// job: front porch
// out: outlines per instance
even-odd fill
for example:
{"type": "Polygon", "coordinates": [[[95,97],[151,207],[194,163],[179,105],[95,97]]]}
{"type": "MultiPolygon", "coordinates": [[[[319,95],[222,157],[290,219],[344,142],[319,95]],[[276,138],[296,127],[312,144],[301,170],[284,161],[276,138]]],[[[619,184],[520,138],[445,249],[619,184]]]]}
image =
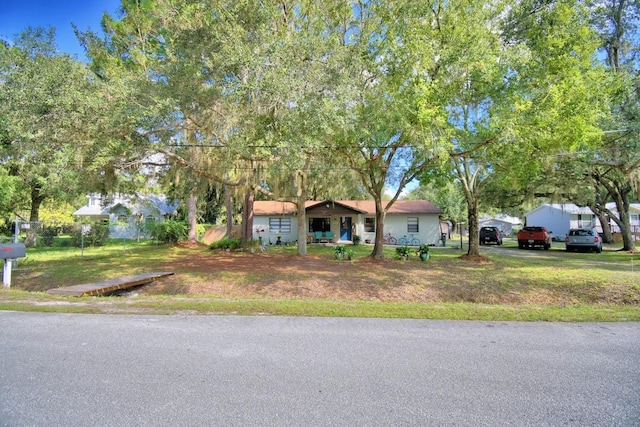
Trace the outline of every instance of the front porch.
{"type": "Polygon", "coordinates": [[[336,239],[335,235],[332,233],[328,235],[326,233],[318,232],[307,234],[307,244],[313,245],[317,245],[334,246],[339,244],[346,245],[354,243],[352,239],[348,240],[336,239]]]}
{"type": "Polygon", "coordinates": [[[307,234],[307,242],[319,244],[352,244],[354,236],[357,235],[358,226],[361,220],[361,212],[350,207],[337,202],[326,202],[317,204],[308,208],[306,214],[308,223],[307,234]]]}

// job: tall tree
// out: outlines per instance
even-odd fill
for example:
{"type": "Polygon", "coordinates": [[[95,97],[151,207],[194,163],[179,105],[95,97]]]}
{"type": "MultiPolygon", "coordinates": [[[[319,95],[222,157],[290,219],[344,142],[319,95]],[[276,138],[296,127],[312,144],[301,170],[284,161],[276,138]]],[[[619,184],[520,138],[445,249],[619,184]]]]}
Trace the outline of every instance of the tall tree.
{"type": "Polygon", "coordinates": [[[359,177],[364,191],[374,200],[376,208],[376,233],[372,256],[378,258],[383,256],[384,219],[388,210],[403,192],[407,184],[425,170],[436,155],[432,145],[423,143],[422,131],[417,120],[415,57],[406,47],[411,36],[410,31],[413,10],[409,7],[412,2],[354,2],[350,6],[340,9],[334,20],[336,48],[329,65],[338,77],[335,86],[328,96],[328,105],[334,116],[331,133],[339,156],[346,160],[351,168],[359,177]],[[385,192],[389,187],[395,190],[390,199],[386,201],[385,192]]]}
{"type": "Polygon", "coordinates": [[[443,211],[442,217],[446,220],[451,221],[454,227],[457,224],[466,220],[466,201],[460,185],[453,179],[448,180],[442,179],[430,179],[428,183],[420,186],[409,192],[406,198],[412,200],[428,200],[443,211]]]}
{"type": "MultiPolygon", "coordinates": [[[[328,5],[310,1],[291,1],[269,2],[258,5],[251,1],[217,1],[204,4],[193,0],[167,1],[122,1],[123,16],[119,19],[104,17],[106,43],[90,35],[85,36],[98,74],[136,72],[139,78],[140,104],[156,113],[156,120],[143,129],[149,140],[149,152],[159,151],[175,165],[189,168],[199,176],[235,189],[244,202],[242,227],[244,240],[251,238],[252,218],[252,201],[258,193],[277,199],[294,201],[298,206],[301,226],[304,226],[304,203],[307,198],[308,175],[322,164],[327,150],[326,136],[319,130],[328,127],[329,115],[320,122],[314,112],[331,86],[332,77],[325,71],[325,63],[330,56],[333,38],[325,20],[340,1],[328,5]],[[285,191],[273,181],[290,184],[285,191]]],[[[306,253],[306,243],[302,238],[299,242],[299,254],[306,253]]]]}
{"type": "Polygon", "coordinates": [[[65,54],[60,54],[55,46],[55,29],[29,28],[14,41],[13,45],[0,44],[0,124],[3,143],[0,149],[0,157],[3,167],[11,176],[20,177],[22,198],[26,203],[22,206],[29,211],[29,221],[39,221],[39,208],[46,198],[68,200],[78,195],[78,185],[84,152],[93,142],[88,130],[90,116],[97,111],[97,101],[91,97],[96,94],[90,83],[90,74],[84,65],[65,54]]]}
{"type": "Polygon", "coordinates": [[[630,204],[632,196],[640,199],[640,140],[638,136],[640,129],[640,84],[638,80],[639,67],[638,62],[639,46],[637,40],[640,18],[640,2],[633,0],[604,0],[593,2],[591,10],[594,25],[600,37],[601,47],[606,54],[606,62],[619,88],[612,99],[612,115],[601,123],[606,130],[599,149],[586,159],[590,168],[589,174],[593,181],[596,193],[606,193],[603,201],[614,200],[617,212],[608,209],[604,203],[598,204],[595,210],[603,213],[616,222],[621,232],[623,243],[623,250],[635,250],[635,243],[630,222],[630,204]]]}
{"type": "Polygon", "coordinates": [[[528,2],[492,1],[479,8],[473,1],[461,0],[453,2],[431,2],[426,9],[431,18],[416,26],[416,48],[425,52],[422,68],[423,84],[423,120],[433,131],[433,137],[448,142],[448,163],[442,165],[454,171],[463,189],[467,203],[470,242],[468,255],[479,255],[478,217],[483,187],[489,178],[499,176],[504,186],[522,188],[548,164],[554,152],[572,150],[593,141],[598,129],[596,124],[602,104],[593,95],[601,74],[591,61],[595,48],[594,39],[589,31],[583,10],[576,2],[566,1],[546,3],[528,2]]]}

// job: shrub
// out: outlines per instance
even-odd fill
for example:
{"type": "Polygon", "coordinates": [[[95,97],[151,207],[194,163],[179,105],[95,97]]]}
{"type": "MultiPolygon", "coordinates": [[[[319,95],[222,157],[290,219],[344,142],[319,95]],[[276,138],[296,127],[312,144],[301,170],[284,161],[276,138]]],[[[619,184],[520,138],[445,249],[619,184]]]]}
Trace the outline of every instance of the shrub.
{"type": "Polygon", "coordinates": [[[346,252],[345,256],[347,260],[353,260],[354,258],[354,251],[350,249],[349,248],[346,252]]]}
{"type": "Polygon", "coordinates": [[[397,247],[396,248],[396,255],[400,258],[408,258],[409,255],[411,251],[409,247],[407,246],[399,246],[397,247]]]}
{"type": "Polygon", "coordinates": [[[40,240],[39,241],[42,245],[46,247],[50,247],[54,245],[54,240],[61,232],[62,228],[58,226],[43,226],[39,231],[40,240]]]}
{"type": "Polygon", "coordinates": [[[430,252],[430,248],[427,244],[423,244],[418,248],[417,253],[419,255],[423,254],[427,254],[430,252]]]}
{"type": "Polygon", "coordinates": [[[163,222],[155,223],[151,231],[153,238],[163,243],[175,243],[187,239],[188,228],[187,223],[180,221],[165,221],[163,222]]]}
{"type": "Polygon", "coordinates": [[[228,238],[228,237],[214,242],[210,244],[209,248],[213,250],[223,250],[225,249],[234,250],[241,247],[241,239],[237,238],[228,238]]]}
{"type": "Polygon", "coordinates": [[[342,259],[346,253],[346,249],[344,245],[336,245],[334,248],[334,254],[337,259],[342,259]]]}
{"type": "Polygon", "coordinates": [[[72,242],[74,246],[79,247],[101,246],[109,236],[109,224],[100,222],[90,224],[86,224],[76,227],[72,235],[72,242]],[[84,231],[84,239],[83,236],[83,229],[84,231]]]}

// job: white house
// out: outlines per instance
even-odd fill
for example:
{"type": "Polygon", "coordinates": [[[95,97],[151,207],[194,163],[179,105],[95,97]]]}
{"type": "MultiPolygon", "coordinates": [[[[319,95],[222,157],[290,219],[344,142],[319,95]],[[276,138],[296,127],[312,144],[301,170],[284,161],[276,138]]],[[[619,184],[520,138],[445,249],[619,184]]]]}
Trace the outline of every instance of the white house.
{"type": "MultiPolygon", "coordinates": [[[[592,227],[602,233],[602,228],[600,223],[595,214],[587,207],[580,207],[574,204],[543,204],[525,214],[527,225],[531,225],[544,226],[551,231],[555,239],[564,239],[570,228],[592,227]]],[[[640,203],[632,203],[630,210],[630,220],[632,233],[637,233],[640,229],[640,224],[639,220],[640,212],[640,203]]],[[[614,221],[610,220],[612,232],[620,232],[619,228],[614,221]]],[[[614,203],[609,203],[605,206],[617,215],[617,211],[614,203]]]]}
{"type": "MultiPolygon", "coordinates": [[[[306,238],[308,242],[352,242],[354,235],[360,236],[362,242],[373,241],[375,237],[375,202],[370,200],[342,200],[338,201],[309,201],[305,204],[306,216],[306,238]]],[[[404,236],[417,238],[423,243],[436,245],[440,238],[440,220],[441,210],[426,200],[398,200],[392,206],[386,216],[384,224],[384,235],[389,234],[397,239],[404,236]]],[[[254,206],[254,222],[253,239],[263,238],[263,242],[275,244],[298,240],[296,211],[294,203],[270,201],[255,201],[254,206]]]]}
{"type": "MultiPolygon", "coordinates": [[[[629,212],[629,217],[631,229],[631,232],[636,235],[636,239],[640,232],[640,203],[630,203],[629,212]]],[[[612,233],[620,232],[618,225],[614,221],[610,220],[609,221],[612,233]]],[[[617,215],[617,209],[615,203],[607,203],[606,208],[613,212],[617,215]]]]}
{"type": "Polygon", "coordinates": [[[490,226],[497,227],[500,231],[503,236],[511,236],[513,232],[513,227],[522,227],[522,221],[518,218],[510,216],[503,214],[499,214],[492,218],[486,218],[480,219],[479,224],[480,227],[485,227],[490,226]]]}
{"type": "Polygon", "coordinates": [[[73,213],[75,217],[91,222],[105,222],[110,224],[110,237],[119,238],[134,238],[148,235],[148,231],[153,223],[161,222],[176,213],[178,204],[170,201],[163,195],[125,195],[103,196],[99,194],[92,194],[87,197],[87,204],[73,213]]]}

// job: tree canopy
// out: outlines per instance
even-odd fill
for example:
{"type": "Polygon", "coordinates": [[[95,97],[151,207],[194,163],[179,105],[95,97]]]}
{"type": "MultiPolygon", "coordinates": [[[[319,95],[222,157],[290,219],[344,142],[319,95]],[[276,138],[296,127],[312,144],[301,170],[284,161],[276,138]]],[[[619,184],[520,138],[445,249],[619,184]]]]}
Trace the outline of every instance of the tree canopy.
{"type": "MultiPolygon", "coordinates": [[[[150,175],[190,200],[189,206],[212,191],[240,201],[244,240],[252,237],[252,201],[257,197],[297,203],[299,235],[305,235],[304,202],[311,198],[370,197],[376,201],[376,238],[372,255],[381,257],[384,215],[416,177],[432,187],[443,181],[458,185],[466,204],[471,240],[469,254],[478,254],[477,220],[481,205],[519,203],[539,191],[558,192],[537,178],[560,168],[589,178],[603,201],[614,199],[624,208],[632,187],[637,189],[637,70],[630,32],[637,13],[637,3],[622,0],[582,1],[494,0],[480,4],[471,0],[390,1],[298,0],[267,1],[123,0],[119,15],[102,17],[102,34],[78,32],[92,61],[86,66],[56,51],[53,31],[31,30],[13,44],[0,45],[0,132],[3,164],[8,175],[22,178],[15,191],[30,192],[32,219],[42,199],[89,189],[103,191],[148,185],[150,175]],[[383,195],[387,188],[395,189],[389,201],[383,195]]],[[[305,241],[299,241],[299,254],[306,253],[305,241]]]]}

